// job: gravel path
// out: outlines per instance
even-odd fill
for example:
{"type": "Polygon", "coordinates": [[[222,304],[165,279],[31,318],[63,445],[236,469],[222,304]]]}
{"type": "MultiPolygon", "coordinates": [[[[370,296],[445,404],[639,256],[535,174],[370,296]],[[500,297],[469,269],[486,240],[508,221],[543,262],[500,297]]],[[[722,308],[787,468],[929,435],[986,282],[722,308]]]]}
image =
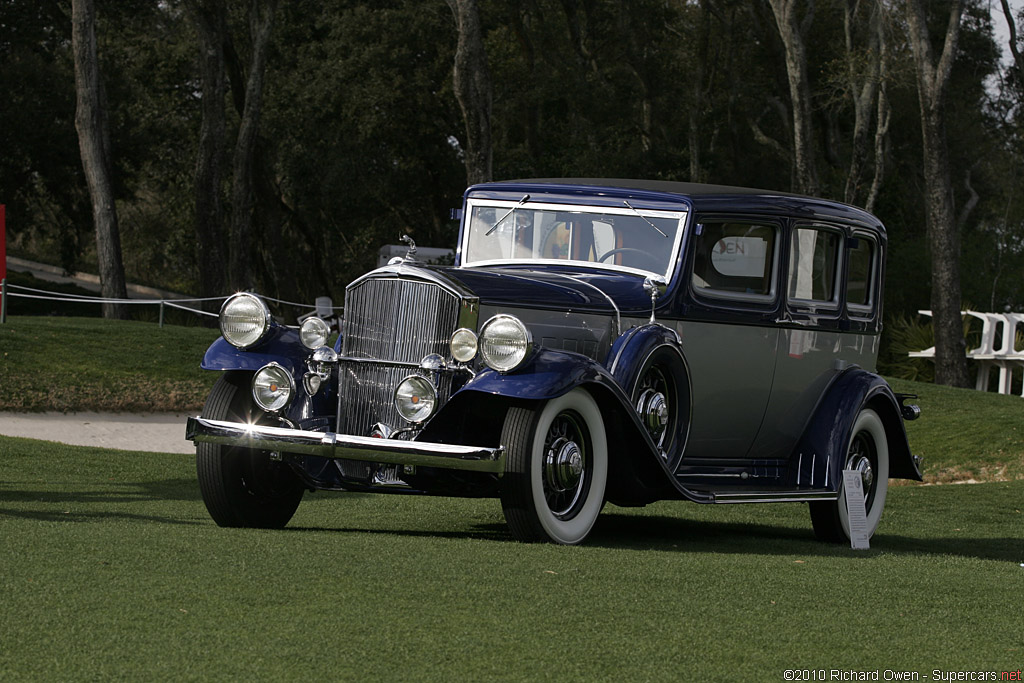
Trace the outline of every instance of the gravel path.
{"type": "Polygon", "coordinates": [[[194,445],[184,439],[186,416],[171,414],[124,414],[85,412],[73,413],[0,413],[0,435],[14,436],[54,441],[75,445],[104,447],[125,450],[189,454],[194,453],[194,445]]]}

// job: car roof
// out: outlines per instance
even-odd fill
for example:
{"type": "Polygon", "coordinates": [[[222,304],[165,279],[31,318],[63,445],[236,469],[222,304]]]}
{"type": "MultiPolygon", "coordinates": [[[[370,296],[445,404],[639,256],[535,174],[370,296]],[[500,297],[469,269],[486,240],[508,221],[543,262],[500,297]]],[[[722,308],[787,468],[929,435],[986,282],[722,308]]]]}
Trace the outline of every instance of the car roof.
{"type": "Polygon", "coordinates": [[[855,222],[885,233],[884,227],[875,216],[859,208],[839,202],[779,191],[723,185],[658,180],[578,178],[536,178],[501,181],[474,185],[466,193],[488,194],[495,192],[541,192],[573,196],[597,193],[612,196],[631,196],[673,201],[682,198],[696,211],[710,213],[734,211],[824,219],[832,218],[855,222]]]}

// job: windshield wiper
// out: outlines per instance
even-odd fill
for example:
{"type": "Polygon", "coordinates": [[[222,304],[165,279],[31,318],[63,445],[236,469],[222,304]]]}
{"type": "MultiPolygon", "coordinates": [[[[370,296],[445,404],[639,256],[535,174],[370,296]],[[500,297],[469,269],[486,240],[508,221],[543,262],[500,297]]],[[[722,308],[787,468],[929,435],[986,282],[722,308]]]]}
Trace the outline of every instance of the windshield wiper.
{"type": "Polygon", "coordinates": [[[668,235],[659,228],[652,222],[644,216],[626,200],[623,200],[623,204],[625,205],[640,217],[659,233],[664,237],[668,238],[668,235]]]}
{"type": "Polygon", "coordinates": [[[500,223],[504,221],[510,214],[525,203],[530,200],[530,195],[526,194],[519,202],[508,210],[502,217],[498,219],[484,235],[488,236],[494,232],[500,223]]]}

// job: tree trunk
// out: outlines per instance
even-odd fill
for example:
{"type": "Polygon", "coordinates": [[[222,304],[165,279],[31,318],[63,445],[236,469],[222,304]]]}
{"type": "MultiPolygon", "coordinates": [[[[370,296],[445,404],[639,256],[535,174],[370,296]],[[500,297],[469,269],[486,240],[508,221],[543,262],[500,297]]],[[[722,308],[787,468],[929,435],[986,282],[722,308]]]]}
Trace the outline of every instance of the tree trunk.
{"type": "MultiPolygon", "coordinates": [[[[199,41],[199,62],[202,93],[201,104],[202,119],[194,179],[195,205],[195,227],[201,296],[212,297],[225,295],[225,262],[224,213],[221,191],[226,135],[225,99],[226,93],[226,81],[224,47],[227,29],[225,9],[221,0],[202,0],[191,7],[199,41]]],[[[204,302],[207,310],[216,311],[216,302],[204,302]]]]}
{"type": "Polygon", "coordinates": [[[870,11],[867,44],[864,49],[868,56],[866,68],[858,68],[858,51],[855,45],[855,31],[860,0],[847,0],[844,16],[844,25],[848,83],[854,107],[854,129],[850,162],[844,194],[844,202],[854,205],[860,193],[863,171],[869,157],[869,131],[873,106],[878,90],[881,52],[879,48],[882,25],[878,6],[872,1],[870,11]]]}
{"type": "Polygon", "coordinates": [[[1008,27],[1008,42],[1017,67],[1019,78],[1024,79],[1024,58],[1017,44],[1017,39],[1016,26],[1012,12],[1007,0],[1001,0],[1001,4],[1008,27]]]}
{"type": "Polygon", "coordinates": [[[246,84],[244,107],[235,148],[233,167],[232,210],[232,223],[228,274],[230,287],[236,290],[252,289],[254,285],[251,264],[251,257],[254,247],[253,226],[255,154],[262,103],[262,96],[267,55],[277,0],[252,0],[249,17],[252,42],[252,56],[246,84]]]}
{"type": "Polygon", "coordinates": [[[885,166],[886,144],[892,111],[888,98],[887,84],[889,77],[889,69],[890,65],[888,47],[885,32],[885,17],[881,14],[886,10],[879,8],[880,18],[878,35],[879,41],[879,79],[877,99],[876,122],[874,141],[874,173],[871,186],[864,205],[866,210],[873,213],[875,204],[879,195],[884,174],[885,166]]]}
{"type": "Polygon", "coordinates": [[[695,61],[692,76],[691,97],[688,118],[689,181],[694,182],[702,182],[703,176],[701,153],[701,120],[703,113],[705,98],[705,82],[710,49],[710,12],[708,8],[708,0],[699,0],[695,8],[695,23],[698,28],[695,53],[695,61]]]}
{"type": "MultiPolygon", "coordinates": [[[[78,133],[80,152],[91,200],[96,238],[96,245],[102,296],[108,299],[127,299],[117,215],[112,185],[112,165],[105,97],[100,78],[95,31],[95,10],[92,0],[72,0],[72,38],[76,91],[76,107],[75,126],[78,133]]],[[[118,303],[103,303],[103,317],[124,319],[128,317],[127,305],[118,303]]]]}
{"type": "Polygon", "coordinates": [[[483,34],[476,0],[447,0],[456,20],[458,37],[453,74],[453,86],[464,120],[466,132],[466,142],[464,157],[468,185],[491,181],[493,173],[491,127],[492,101],[492,88],[483,41],[483,34]]]}
{"type": "Polygon", "coordinates": [[[910,42],[914,57],[921,115],[925,188],[926,227],[931,249],[932,283],[931,303],[935,334],[935,381],[940,384],[965,387],[969,385],[961,313],[961,297],[959,268],[960,254],[959,233],[956,222],[946,140],[944,113],[944,101],[950,74],[956,53],[964,0],[953,0],[942,54],[937,64],[934,60],[924,7],[921,0],[907,0],[907,16],[910,42]]]}
{"type": "Polygon", "coordinates": [[[803,41],[803,35],[813,16],[813,0],[810,0],[807,14],[802,21],[797,20],[795,6],[798,0],[769,0],[785,48],[786,66],[792,109],[793,149],[793,160],[796,184],[795,191],[814,196],[820,194],[813,145],[811,101],[805,47],[803,41]]]}

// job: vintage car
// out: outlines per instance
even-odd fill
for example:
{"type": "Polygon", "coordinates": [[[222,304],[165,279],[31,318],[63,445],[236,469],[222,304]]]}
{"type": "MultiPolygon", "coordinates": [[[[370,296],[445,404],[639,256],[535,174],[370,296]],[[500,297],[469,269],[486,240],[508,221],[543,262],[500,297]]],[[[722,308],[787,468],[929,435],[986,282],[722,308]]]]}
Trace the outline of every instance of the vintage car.
{"type": "Polygon", "coordinates": [[[874,372],[881,328],[886,232],[877,218],[856,208],[824,200],[745,188],[653,181],[563,179],[497,182],[471,186],[464,195],[458,246],[453,267],[426,266],[410,252],[348,284],[338,340],[331,347],[329,322],[312,316],[297,330],[276,323],[260,296],[242,292],[225,301],[219,317],[223,336],[208,349],[201,367],[221,372],[200,417],[188,419],[187,438],[196,442],[199,485],[210,515],[222,526],[280,527],[289,522],[306,489],[499,498],[513,537],[575,545],[586,539],[605,503],[636,507],[665,498],[707,503],[808,502],[815,535],[836,542],[851,537],[843,470],[859,472],[869,536],[879,524],[890,478],[921,479],[918,460],[910,451],[902,421],[920,413],[874,372]]]}

